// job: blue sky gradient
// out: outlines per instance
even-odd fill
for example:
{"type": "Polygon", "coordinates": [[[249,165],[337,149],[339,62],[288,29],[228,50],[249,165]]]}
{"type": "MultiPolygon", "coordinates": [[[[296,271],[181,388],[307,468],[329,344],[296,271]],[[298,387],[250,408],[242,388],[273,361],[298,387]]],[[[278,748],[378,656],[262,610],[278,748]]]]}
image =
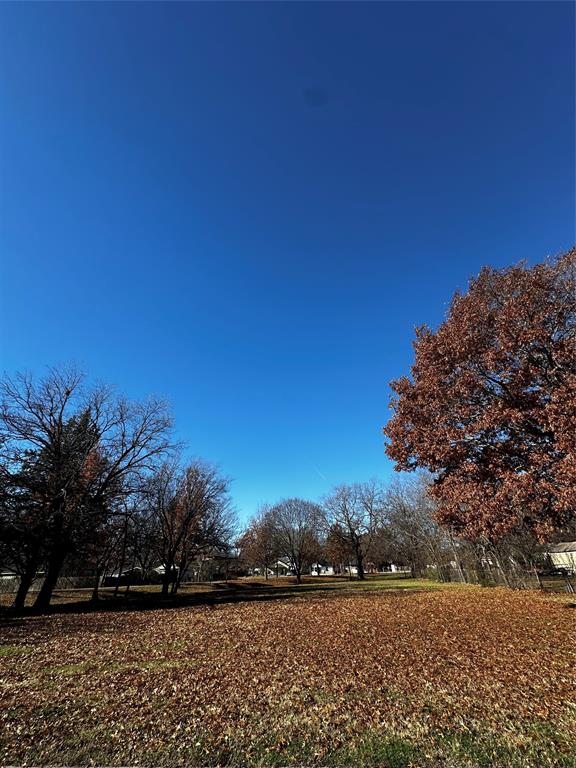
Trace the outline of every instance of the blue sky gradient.
{"type": "Polygon", "coordinates": [[[574,4],[549,2],[473,3],[4,3],[0,5],[0,151],[1,369],[43,371],[45,366],[73,360],[133,398],[158,393],[171,401],[179,433],[192,454],[217,462],[234,479],[233,495],[244,517],[260,502],[294,494],[317,499],[337,482],[389,476],[393,468],[384,455],[381,429],[388,417],[389,380],[409,370],[414,325],[440,323],[451,295],[485,264],[503,266],[523,258],[533,262],[568,248],[575,240],[574,4]]]}

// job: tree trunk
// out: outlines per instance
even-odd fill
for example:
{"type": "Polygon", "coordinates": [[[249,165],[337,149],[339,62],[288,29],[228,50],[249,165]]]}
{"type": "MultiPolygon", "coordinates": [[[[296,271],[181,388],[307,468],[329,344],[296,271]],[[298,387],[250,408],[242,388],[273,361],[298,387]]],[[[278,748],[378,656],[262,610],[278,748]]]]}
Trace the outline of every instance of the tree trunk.
{"type": "Polygon", "coordinates": [[[60,545],[53,550],[49,559],[45,578],[34,604],[34,609],[38,611],[44,611],[49,607],[52,595],[64,563],[67,552],[66,546],[60,545]]]}
{"type": "Polygon", "coordinates": [[[162,586],[162,591],[161,593],[163,597],[167,597],[169,593],[170,588],[170,584],[173,571],[173,566],[172,561],[167,561],[165,565],[165,571],[163,575],[162,586]]]}
{"type": "Polygon", "coordinates": [[[119,583],[125,566],[127,545],[128,533],[128,515],[126,511],[124,522],[123,541],[122,546],[120,563],[118,573],[118,577],[116,581],[114,592],[115,599],[118,595],[120,583],[119,583]]]}
{"type": "MultiPolygon", "coordinates": [[[[132,560],[132,565],[130,570],[130,574],[127,579],[125,594],[125,597],[127,597],[130,589],[132,576],[135,572],[136,566],[136,560],[135,555],[132,560]]],[[[143,569],[141,572],[143,576],[143,569]]]]}
{"type": "Polygon", "coordinates": [[[465,583],[467,579],[463,569],[462,564],[457,552],[453,536],[450,531],[449,538],[450,542],[452,551],[460,578],[461,583],[465,583]]]}
{"type": "Polygon", "coordinates": [[[411,577],[417,579],[422,578],[422,572],[423,570],[420,564],[416,560],[412,560],[410,568],[411,568],[411,577]]]}
{"type": "Polygon", "coordinates": [[[357,574],[359,580],[365,580],[365,573],[363,561],[363,556],[361,552],[357,551],[356,559],[357,563],[357,574]]]}
{"type": "Polygon", "coordinates": [[[26,597],[29,591],[35,576],[37,568],[37,563],[34,562],[29,564],[24,572],[21,576],[19,586],[14,600],[13,607],[20,610],[24,607],[26,597]]]}
{"type": "Polygon", "coordinates": [[[186,562],[181,562],[178,567],[178,571],[174,574],[174,578],[172,583],[171,594],[175,595],[178,591],[182,583],[183,579],[183,575],[184,571],[187,566],[186,562]]]}
{"type": "Polygon", "coordinates": [[[101,579],[104,573],[105,568],[104,565],[101,569],[97,569],[95,577],[91,599],[92,602],[97,602],[99,598],[99,588],[101,579]]]}
{"type": "Polygon", "coordinates": [[[490,547],[490,553],[494,559],[495,562],[500,575],[505,585],[510,588],[511,586],[508,575],[502,565],[498,555],[494,547],[490,547]]]}

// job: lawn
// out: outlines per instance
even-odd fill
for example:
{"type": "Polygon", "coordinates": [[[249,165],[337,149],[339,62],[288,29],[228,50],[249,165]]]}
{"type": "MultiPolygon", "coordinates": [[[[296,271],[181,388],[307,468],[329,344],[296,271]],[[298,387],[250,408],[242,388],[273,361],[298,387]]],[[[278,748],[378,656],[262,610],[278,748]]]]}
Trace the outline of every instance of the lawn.
{"type": "Polygon", "coordinates": [[[427,766],[534,768],[576,765],[576,611],[566,598],[538,593],[468,587],[427,590],[380,589],[372,582],[365,587],[341,585],[341,589],[296,591],[282,598],[123,612],[68,613],[5,620],[0,627],[0,764],[198,765],[239,764],[258,766],[306,765],[427,766]]]}
{"type": "MultiPolygon", "coordinates": [[[[292,576],[265,579],[256,577],[232,579],[225,581],[184,583],[179,589],[177,595],[161,598],[161,585],[131,585],[127,593],[125,586],[120,587],[116,595],[113,587],[100,588],[98,606],[91,605],[92,589],[82,588],[55,590],[52,599],[52,608],[58,612],[64,606],[69,610],[92,610],[95,606],[99,609],[123,609],[127,607],[148,607],[153,605],[178,604],[193,604],[225,601],[236,598],[253,599],[276,597],[281,598],[295,594],[329,592],[337,590],[341,593],[359,589],[442,589],[448,585],[426,579],[415,579],[393,573],[368,575],[366,581],[361,582],[344,576],[303,576],[300,584],[292,576]]],[[[0,593],[0,609],[9,609],[14,599],[14,593],[0,593]]],[[[27,607],[31,607],[37,595],[36,591],[30,591],[26,600],[27,607]]]]}

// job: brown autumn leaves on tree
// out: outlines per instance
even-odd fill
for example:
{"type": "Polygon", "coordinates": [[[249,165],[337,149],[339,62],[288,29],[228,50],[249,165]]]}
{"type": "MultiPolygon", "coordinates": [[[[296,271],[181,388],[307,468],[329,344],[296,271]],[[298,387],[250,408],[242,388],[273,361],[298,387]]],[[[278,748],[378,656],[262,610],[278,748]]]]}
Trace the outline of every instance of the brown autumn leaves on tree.
{"type": "Polygon", "coordinates": [[[467,293],[454,295],[446,318],[435,333],[426,326],[417,329],[412,375],[393,381],[392,418],[383,431],[390,440],[386,450],[399,470],[427,469],[436,476],[432,492],[438,503],[437,520],[461,536],[492,541],[522,527],[543,540],[573,519],[576,508],[576,248],[554,260],[530,267],[523,263],[501,270],[486,267],[470,284],[467,293]]]}
{"type": "Polygon", "coordinates": [[[262,571],[266,579],[274,569],[275,563],[282,554],[279,544],[279,539],[271,506],[263,505],[249,522],[248,526],[239,539],[236,544],[242,555],[243,560],[250,566],[262,571]]]}

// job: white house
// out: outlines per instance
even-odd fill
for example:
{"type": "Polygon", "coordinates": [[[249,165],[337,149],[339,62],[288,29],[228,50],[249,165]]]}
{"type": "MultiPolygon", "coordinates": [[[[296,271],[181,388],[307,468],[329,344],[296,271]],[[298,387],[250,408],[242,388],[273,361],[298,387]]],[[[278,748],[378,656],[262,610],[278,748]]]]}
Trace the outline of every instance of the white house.
{"type": "Polygon", "coordinates": [[[576,541],[570,542],[560,542],[556,544],[548,544],[544,553],[549,557],[554,567],[559,568],[565,568],[573,574],[576,574],[576,541]]]}
{"type": "MultiPolygon", "coordinates": [[[[311,567],[310,573],[314,576],[329,576],[336,575],[336,571],[332,565],[327,563],[314,563],[311,567]]],[[[356,565],[352,564],[344,565],[343,570],[337,572],[339,575],[358,576],[358,569],[356,565]]],[[[389,572],[406,574],[410,572],[410,569],[405,566],[391,563],[389,572]]],[[[372,564],[367,564],[366,571],[368,573],[376,573],[375,569],[372,564]]]]}
{"type": "Polygon", "coordinates": [[[393,563],[391,563],[390,568],[390,572],[395,573],[403,573],[403,574],[411,572],[411,569],[405,565],[400,565],[393,563]]]}
{"type": "Polygon", "coordinates": [[[311,575],[316,576],[327,576],[334,575],[334,569],[332,565],[325,564],[319,563],[314,563],[311,567],[311,575]]]}
{"type": "Polygon", "coordinates": [[[285,576],[293,574],[293,569],[290,563],[282,560],[278,560],[273,567],[273,571],[274,575],[279,576],[285,576]]]}

